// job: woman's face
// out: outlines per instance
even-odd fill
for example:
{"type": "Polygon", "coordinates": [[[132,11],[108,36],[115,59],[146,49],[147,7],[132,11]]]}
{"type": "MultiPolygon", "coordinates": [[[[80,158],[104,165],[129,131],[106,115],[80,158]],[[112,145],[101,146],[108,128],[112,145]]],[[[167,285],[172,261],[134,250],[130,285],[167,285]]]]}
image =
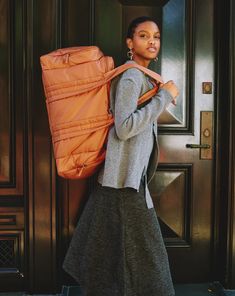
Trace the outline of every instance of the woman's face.
{"type": "Polygon", "coordinates": [[[133,35],[133,38],[127,38],[126,42],[129,49],[132,49],[133,55],[133,60],[140,64],[147,67],[151,60],[152,60],[157,57],[160,49],[160,32],[158,27],[155,23],[150,21],[147,21],[142,23],[137,26],[133,35]]]}

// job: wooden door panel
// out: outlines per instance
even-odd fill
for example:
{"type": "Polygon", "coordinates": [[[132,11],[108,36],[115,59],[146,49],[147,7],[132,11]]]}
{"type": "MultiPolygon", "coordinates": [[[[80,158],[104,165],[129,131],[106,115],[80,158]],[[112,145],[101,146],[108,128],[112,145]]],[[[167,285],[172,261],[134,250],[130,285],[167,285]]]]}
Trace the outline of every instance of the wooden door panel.
{"type": "Polygon", "coordinates": [[[161,65],[160,67],[161,74],[165,81],[172,80],[176,83],[180,91],[180,93],[177,99],[177,105],[175,106],[171,104],[167,109],[169,114],[164,126],[165,132],[171,130],[179,130],[181,133],[189,129],[187,118],[191,113],[189,101],[190,92],[188,94],[188,86],[190,82],[191,68],[191,64],[186,62],[191,58],[192,49],[191,44],[192,37],[189,28],[192,28],[193,22],[192,13],[193,5],[191,0],[187,1],[183,0],[171,0],[165,2],[164,6],[162,6],[162,27],[161,34],[162,38],[161,45],[161,52],[160,50],[161,57],[160,61],[161,65]]]}
{"type": "Polygon", "coordinates": [[[11,291],[17,289],[22,290],[24,285],[24,278],[26,274],[25,263],[25,243],[24,239],[25,233],[24,217],[24,182],[23,165],[24,161],[23,152],[23,119],[22,115],[23,111],[23,76],[18,74],[22,72],[23,64],[19,56],[22,56],[22,45],[21,41],[22,35],[21,27],[22,7],[18,0],[15,6],[13,1],[0,0],[0,5],[0,292],[6,290],[11,291]],[[15,19],[15,13],[19,18],[18,24],[15,19]]]}
{"type": "Polygon", "coordinates": [[[211,209],[212,199],[212,183],[213,179],[212,160],[201,160],[199,149],[187,149],[186,144],[200,144],[201,111],[208,111],[213,112],[213,106],[214,94],[203,94],[202,89],[203,82],[210,82],[214,85],[213,17],[213,1],[193,1],[175,0],[150,2],[140,1],[111,1],[115,9],[104,15],[104,7],[108,2],[104,0],[96,0],[95,29],[95,39],[106,54],[114,56],[117,63],[126,59],[126,45],[122,46],[122,52],[116,52],[114,48],[120,49],[124,42],[128,23],[134,18],[141,15],[148,15],[154,18],[159,25],[162,37],[161,49],[158,64],[151,64],[151,68],[160,73],[165,81],[173,79],[179,87],[180,93],[176,106],[171,105],[168,109],[166,120],[159,128],[159,141],[161,150],[159,167],[150,185],[151,191],[160,221],[164,238],[168,249],[174,280],[179,282],[208,281],[211,271],[211,259],[210,252],[212,241],[211,231],[212,215],[211,209]],[[112,33],[112,29],[102,24],[101,14],[105,19],[105,23],[114,21],[115,36],[122,38],[118,40],[110,42],[108,36],[112,33]]]}
{"type": "Polygon", "coordinates": [[[9,28],[8,21],[9,23],[8,16],[9,10],[8,1],[1,1],[0,6],[1,29],[0,42],[0,46],[1,56],[0,61],[1,65],[0,74],[0,83],[1,95],[0,100],[1,104],[0,115],[0,172],[0,182],[6,182],[10,180],[10,146],[10,121],[11,115],[9,111],[10,110],[9,105],[9,83],[10,85],[9,78],[9,66],[8,62],[9,56],[9,42],[8,38],[9,28]]]}
{"type": "Polygon", "coordinates": [[[22,13],[20,5],[16,5],[16,8],[10,1],[0,0],[0,19],[1,23],[0,38],[0,93],[1,91],[0,102],[1,107],[0,110],[0,196],[4,195],[21,196],[23,192],[23,158],[20,156],[23,148],[23,143],[22,126],[23,122],[19,112],[22,112],[22,79],[16,79],[16,75],[22,70],[22,62],[16,58],[22,53],[22,47],[18,39],[22,37],[22,32],[16,26],[14,18],[14,11],[18,11],[19,17],[22,13]],[[16,50],[16,45],[19,48],[16,50]]]}
{"type": "Polygon", "coordinates": [[[150,184],[150,189],[153,200],[162,228],[167,246],[190,246],[190,214],[192,179],[192,165],[186,165],[182,164],[177,166],[171,165],[164,166],[160,165],[153,179],[150,184]]]}

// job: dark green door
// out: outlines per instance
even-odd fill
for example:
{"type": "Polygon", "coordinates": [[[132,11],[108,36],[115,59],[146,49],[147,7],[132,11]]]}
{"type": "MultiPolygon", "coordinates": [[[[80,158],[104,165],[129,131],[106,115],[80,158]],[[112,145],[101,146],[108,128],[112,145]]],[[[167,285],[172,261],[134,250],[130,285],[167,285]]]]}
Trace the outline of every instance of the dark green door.
{"type": "Polygon", "coordinates": [[[160,57],[157,64],[152,63],[151,67],[162,75],[165,81],[173,79],[180,89],[180,95],[176,106],[170,106],[164,116],[164,120],[159,129],[159,135],[161,153],[159,167],[151,184],[151,190],[157,212],[159,217],[169,256],[174,280],[178,282],[204,282],[210,279],[212,272],[211,264],[212,260],[212,219],[213,145],[214,67],[214,49],[213,30],[214,22],[213,15],[214,9],[212,0],[200,1],[171,0],[167,1],[120,1],[96,0],[94,10],[94,44],[98,44],[107,54],[115,56],[117,65],[126,59],[125,34],[129,20],[141,15],[148,15],[153,17],[160,26],[162,34],[162,40],[160,57]],[[194,145],[205,145],[200,148],[194,145]]]}

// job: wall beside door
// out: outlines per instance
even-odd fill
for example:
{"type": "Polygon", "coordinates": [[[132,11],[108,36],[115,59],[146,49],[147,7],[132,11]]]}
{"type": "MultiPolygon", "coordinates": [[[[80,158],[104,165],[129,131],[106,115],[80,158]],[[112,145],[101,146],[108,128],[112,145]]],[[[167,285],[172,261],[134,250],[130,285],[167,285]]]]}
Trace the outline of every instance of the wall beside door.
{"type": "MultiPolygon", "coordinates": [[[[125,50],[120,43],[116,48],[112,39],[116,34],[109,34],[108,30],[104,32],[106,38],[102,39],[100,29],[105,21],[105,9],[116,9],[115,30],[121,40],[120,28],[122,24],[120,20],[122,5],[128,6],[133,1],[109,1],[79,0],[0,0],[0,160],[0,291],[26,291],[30,293],[52,293],[60,291],[62,284],[72,283],[71,278],[67,277],[61,268],[62,261],[77,221],[85,204],[93,180],[73,181],[66,181],[56,175],[42,83],[39,57],[57,48],[78,45],[87,45],[100,42],[101,46],[109,50],[109,54],[114,55],[118,64],[122,62],[125,50]],[[121,59],[118,54],[119,50],[123,52],[121,59]]],[[[220,241],[215,246],[215,258],[222,249],[222,261],[215,260],[216,270],[222,266],[223,271],[215,273],[215,277],[231,286],[235,287],[234,266],[234,243],[233,226],[235,214],[233,210],[234,188],[235,123],[232,115],[235,111],[234,84],[231,83],[231,91],[228,95],[228,101],[218,113],[217,127],[222,126],[230,109],[230,130],[226,134],[226,143],[230,142],[229,151],[224,144],[222,151],[227,155],[226,161],[221,157],[217,157],[217,170],[224,169],[228,176],[217,174],[216,185],[221,189],[217,196],[216,206],[218,218],[214,235],[220,241]],[[220,211],[223,199],[227,202],[224,211],[220,211]],[[231,236],[222,235],[226,229],[231,236]],[[229,188],[224,198],[224,188],[229,188]],[[230,220],[225,220],[228,211],[230,220]]],[[[231,78],[234,79],[234,54],[235,50],[234,37],[234,5],[231,0],[231,42],[231,78]]],[[[224,18],[220,22],[221,37],[223,42],[222,51],[228,49],[227,42],[222,36],[223,28],[227,26],[228,19],[224,18]]],[[[151,15],[150,8],[158,3],[163,6],[164,2],[148,0],[145,13],[151,15]]],[[[222,94],[221,88],[227,85],[221,77],[221,85],[217,93],[222,94]]],[[[222,144],[222,134],[217,134],[217,142],[222,144]]],[[[219,67],[218,73],[226,73],[226,68],[219,67]]],[[[215,7],[223,9],[218,1],[214,1],[215,7]]],[[[222,62],[222,54],[217,51],[218,56],[222,62]]],[[[142,1],[134,1],[141,5],[142,1]]],[[[138,4],[135,9],[139,9],[138,4]]]]}

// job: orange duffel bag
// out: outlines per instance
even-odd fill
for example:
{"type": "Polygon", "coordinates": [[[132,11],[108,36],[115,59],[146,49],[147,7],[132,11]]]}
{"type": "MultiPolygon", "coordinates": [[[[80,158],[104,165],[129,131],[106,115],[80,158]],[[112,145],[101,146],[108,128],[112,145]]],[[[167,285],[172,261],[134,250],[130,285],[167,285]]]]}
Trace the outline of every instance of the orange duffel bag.
{"type": "MultiPolygon", "coordinates": [[[[158,82],[162,82],[161,77],[156,73],[135,63],[130,63],[114,68],[113,58],[104,55],[97,46],[82,46],[59,49],[40,57],[42,72],[42,76],[51,133],[58,174],[64,178],[75,179],[89,177],[96,171],[105,159],[105,146],[110,125],[114,122],[113,116],[109,111],[109,95],[110,81],[119,74],[131,67],[135,67],[141,70],[158,82]]],[[[150,98],[157,92],[158,87],[156,86],[140,98],[138,103],[141,103],[150,98]]]]}

